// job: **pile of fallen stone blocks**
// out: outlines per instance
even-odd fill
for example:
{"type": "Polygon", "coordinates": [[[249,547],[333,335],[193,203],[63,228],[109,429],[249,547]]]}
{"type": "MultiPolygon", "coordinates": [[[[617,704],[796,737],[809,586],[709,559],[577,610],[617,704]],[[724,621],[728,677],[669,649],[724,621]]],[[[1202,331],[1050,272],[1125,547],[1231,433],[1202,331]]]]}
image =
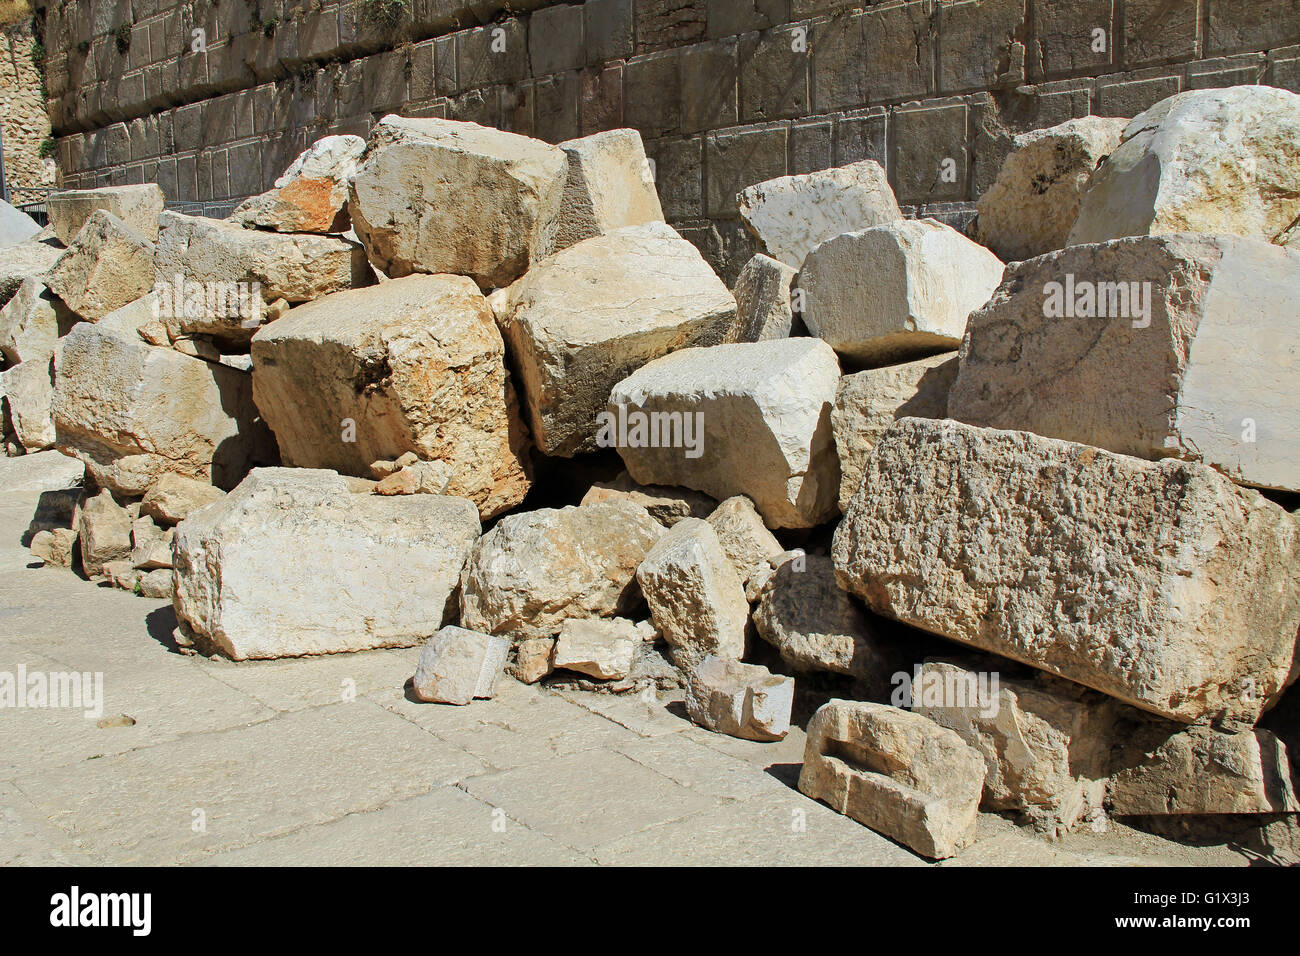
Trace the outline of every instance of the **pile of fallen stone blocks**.
{"type": "Polygon", "coordinates": [[[181,646],[242,661],[420,645],[412,691],[423,700],[466,706],[508,679],[604,693],[681,693],[689,719],[716,733],[776,742],[808,716],[800,790],[930,858],[950,857],[974,840],[979,809],[1011,814],[1051,834],[1127,816],[1297,813],[1289,723],[1266,727],[1300,669],[1300,521],[1293,512],[1300,489],[1300,253],[1290,246],[1300,212],[1300,96],[1264,86],[1180,93],[1129,122],[1090,118],[1022,136],[966,235],[934,220],[906,220],[874,161],[749,185],[736,201],[761,247],[731,290],[664,220],[639,134],[619,129],[555,145],[465,122],[386,116],[368,137],[325,137],[225,222],[167,212],[155,185],[82,190],[50,197],[51,229],[5,248],[0,278],[5,438],[11,455],[55,449],[85,464],[84,488],[42,498],[30,545],[39,558],[174,604],[181,646]]]}

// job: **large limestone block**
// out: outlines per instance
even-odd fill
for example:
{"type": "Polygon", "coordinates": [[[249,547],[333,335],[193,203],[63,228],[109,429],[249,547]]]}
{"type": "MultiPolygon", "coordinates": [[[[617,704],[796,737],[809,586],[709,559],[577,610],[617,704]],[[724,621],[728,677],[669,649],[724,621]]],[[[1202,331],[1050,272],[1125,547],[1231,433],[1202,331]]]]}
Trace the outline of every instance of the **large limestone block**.
{"type": "Polygon", "coordinates": [[[753,741],[768,742],[784,739],[789,730],[795,683],[792,677],[772,674],[764,667],[709,655],[688,673],[685,697],[685,707],[690,718],[698,725],[713,732],[753,741]]]}
{"type": "Polygon", "coordinates": [[[251,466],[266,460],[271,440],[256,413],[250,374],[145,343],[134,332],[118,330],[110,318],[99,324],[80,323],[65,337],[56,369],[53,412],[59,447],[82,460],[97,483],[125,495],[142,495],[160,475],[171,472],[229,489],[238,483],[251,466]]]}
{"type": "MultiPolygon", "coordinates": [[[[969,664],[930,659],[918,667],[910,687],[910,709],[957,733],[983,756],[987,765],[982,804],[987,810],[1021,812],[1038,830],[1052,834],[1070,830],[1102,811],[1110,769],[1111,747],[1116,738],[1116,720],[1124,707],[1119,702],[1073,683],[1043,674],[1016,676],[1006,673],[1006,662],[992,657],[969,664]]],[[[1141,720],[1168,728],[1181,726],[1133,711],[1141,720]]]]}
{"type": "Polygon", "coordinates": [[[52,412],[53,392],[52,363],[50,359],[33,358],[0,372],[0,393],[3,397],[5,414],[16,438],[27,452],[53,448],[57,442],[52,412]]]}
{"type": "Polygon", "coordinates": [[[229,218],[247,228],[262,228],[284,233],[340,233],[351,228],[346,206],[351,181],[357,173],[366,140],[354,135],[335,135],[323,137],[298,156],[269,191],[245,200],[229,218]]]}
{"type": "Polygon", "coordinates": [[[452,625],[440,629],[422,648],[413,682],[413,688],[417,696],[424,701],[465,705],[477,698],[493,698],[511,643],[504,638],[484,634],[452,625]]]}
{"type": "Polygon", "coordinates": [[[63,254],[64,248],[47,239],[35,238],[4,248],[4,254],[0,256],[0,305],[7,304],[20,288],[23,282],[30,278],[39,278],[44,282],[44,276],[63,254]]]}
{"type": "Polygon", "coordinates": [[[291,304],[307,302],[338,291],[371,284],[372,278],[362,246],[341,236],[290,234],[243,228],[233,222],[166,212],[162,217],[155,265],[160,315],[173,339],[181,334],[205,334],[230,343],[246,343],[261,324],[270,321],[276,312],[266,306],[282,299],[291,304]]]}
{"type": "Polygon", "coordinates": [[[1240,235],[1271,242],[1277,240],[1300,217],[1300,95],[1270,86],[1241,86],[1224,89],[1190,90],[1165,99],[1131,121],[1124,133],[1123,141],[1096,171],[1068,240],[1070,244],[1094,243],[1126,236],[1190,232],[1240,235]]]}
{"type": "Polygon", "coordinates": [[[111,493],[106,489],[94,496],[86,498],[77,506],[75,528],[80,546],[83,569],[88,577],[94,578],[101,576],[107,563],[117,560],[129,559],[132,551],[130,514],[115,501],[111,493]]]}
{"type": "Polygon", "coordinates": [[[681,668],[690,670],[710,655],[725,659],[739,660],[745,652],[744,636],[750,613],[742,581],[724,552],[711,524],[692,518],[678,522],[664,534],[644,558],[635,574],[650,610],[652,622],[671,647],[674,661],[681,668]]]}
{"type": "Polygon", "coordinates": [[[486,289],[508,285],[551,248],[568,169],[565,151],[540,141],[471,123],[437,119],[409,119],[390,115],[380,120],[371,133],[361,167],[352,183],[349,204],[353,226],[376,268],[393,279],[416,272],[468,275],[486,289]]]}
{"type": "Polygon", "coordinates": [[[542,261],[509,290],[499,322],[519,374],[528,421],[539,448],[547,455],[566,457],[598,449],[598,418],[614,385],[651,360],[685,347],[717,345],[732,331],[736,317],[735,299],[693,246],[663,222],[621,228],[580,242],[542,261]]]}
{"type": "Polygon", "coordinates": [[[413,275],[368,288],[337,293],[299,307],[261,329],[252,341],[254,399],[275,435],[285,465],[330,469],[368,478],[371,463],[412,453],[421,460],[446,464],[449,473],[440,493],[473,499],[485,520],[520,504],[529,488],[526,433],[519,419],[504,362],[504,346],[492,314],[477,286],[467,277],[413,275]]]}
{"type": "Polygon", "coordinates": [[[0,248],[12,246],[26,241],[37,235],[42,231],[42,227],[30,216],[22,212],[7,202],[0,200],[0,248]]]}
{"type": "Polygon", "coordinates": [[[784,338],[802,329],[802,323],[797,321],[794,314],[791,289],[798,272],[784,263],[762,254],[756,254],[747,263],[736,280],[734,292],[737,303],[738,319],[735,331],[728,341],[753,342],[784,338]]]}
{"type": "Polygon", "coordinates": [[[948,226],[930,219],[902,221],[841,235],[819,245],[809,255],[799,276],[799,287],[803,293],[803,320],[810,333],[827,341],[841,355],[868,366],[887,365],[959,347],[970,312],[984,305],[1003,279],[1004,265],[992,252],[948,226]]]}
{"type": "Polygon", "coordinates": [[[832,412],[832,424],[841,472],[839,507],[844,512],[860,483],[865,460],[877,441],[893,422],[902,417],[945,418],[947,414],[949,392],[958,374],[958,358],[942,353],[931,357],[843,376],[840,380],[832,412]]]}
{"type": "MultiPolygon", "coordinates": [[[[13,457],[0,456],[0,491],[11,493],[20,492],[25,493],[32,492],[41,493],[44,502],[44,492],[56,492],[55,497],[62,497],[67,489],[76,488],[82,481],[86,470],[81,462],[55,451],[51,450],[13,457]]],[[[42,530],[33,523],[34,530],[42,530]]]]}
{"type": "Polygon", "coordinates": [[[836,236],[903,219],[884,169],[873,160],[864,160],[850,165],[768,180],[742,190],[737,197],[740,213],[748,227],[761,242],[770,256],[796,269],[801,268],[806,256],[819,244],[836,236]]]}
{"type": "Polygon", "coordinates": [[[1295,781],[1285,745],[1271,732],[1260,728],[1226,732],[1208,727],[1194,727],[1171,732],[1167,725],[1151,723],[1125,724],[1116,744],[1116,761],[1122,766],[1109,781],[1109,798],[1112,812],[1119,815],[1294,813],[1300,810],[1295,781]]]}
{"type": "Polygon", "coordinates": [[[758,591],[760,597],[752,615],[758,636],[778,650],[785,665],[796,672],[829,672],[849,675],[862,681],[871,697],[885,698],[894,675],[909,665],[911,645],[894,622],[868,616],[859,603],[837,585],[831,558],[810,553],[782,561],[758,591]]]}
{"type": "Polygon", "coordinates": [[[45,283],[71,310],[84,319],[95,321],[147,294],[154,285],[154,244],[111,213],[100,210],[93,213],[49,272],[45,283]]]}
{"type": "Polygon", "coordinates": [[[635,583],[636,569],[665,530],[644,509],[625,504],[603,503],[506,515],[474,545],[462,576],[461,625],[487,633],[509,635],[514,641],[555,636],[568,618],[609,617],[626,614],[636,606],[640,595],[635,583]]]}
{"type": "Polygon", "coordinates": [[[609,413],[621,457],[634,480],[648,484],[684,485],[720,499],[743,494],[752,500],[769,527],[810,527],[834,517],[840,478],[829,414],[841,370],[833,352],[824,342],[807,337],[682,350],[650,363],[618,383],[609,396],[609,413]],[[678,421],[689,442],[657,441],[678,421]]]}
{"type": "Polygon", "coordinates": [[[1096,689],[1135,706],[1185,723],[1234,718],[1252,722],[1281,694],[1291,673],[1300,623],[1300,523],[1256,492],[1239,487],[1203,465],[1167,460],[1155,463],[1020,432],[976,428],[955,422],[907,418],[889,428],[868,459],[863,481],[835,535],[833,551],[838,582],[880,613],[959,642],[1005,656],[1096,689]]]}
{"type": "Polygon", "coordinates": [[[0,311],[0,354],[6,363],[15,364],[34,359],[49,359],[53,354],[60,330],[60,316],[59,303],[39,278],[30,278],[23,281],[16,293],[0,311]]]}
{"type": "Polygon", "coordinates": [[[1071,248],[1014,266],[988,306],[971,317],[948,407],[950,417],[981,426],[1021,429],[1151,459],[1174,457],[1203,461],[1240,482],[1268,488],[1300,490],[1300,389],[1295,388],[1295,372],[1300,356],[1300,252],[1238,237],[1182,235],[1134,238],[1071,248]]]}
{"type": "Polygon", "coordinates": [[[156,241],[159,231],[159,217],[165,206],[165,197],[160,185],[144,184],[57,191],[49,195],[46,201],[49,223],[58,239],[65,245],[70,245],[77,234],[96,211],[103,210],[112,214],[150,242],[156,241]]]}
{"type": "Polygon", "coordinates": [[[1018,134],[993,186],[977,201],[976,237],[1006,262],[1019,261],[1065,247],[1092,176],[1097,167],[1119,144],[1128,119],[1089,116],[1070,120],[1060,125],[1018,134]]]}
{"type": "MultiPolygon", "coordinates": [[[[59,498],[71,493],[66,491],[82,483],[82,477],[86,475],[86,467],[76,459],[67,457],[54,451],[37,451],[33,454],[9,458],[0,455],[0,492],[40,492],[44,503],[44,492],[56,492],[54,497],[59,498]]],[[[41,529],[35,523],[31,525],[37,532],[41,529]]],[[[60,519],[61,524],[68,524],[65,519],[60,519]]],[[[46,529],[58,525],[47,525],[46,529]]]]}
{"type": "Polygon", "coordinates": [[[195,635],[233,659],[276,658],[417,644],[455,618],[457,579],[481,527],[474,505],[466,499],[433,496],[385,497],[352,493],[343,477],[320,469],[255,469],[229,496],[183,520],[176,528],[173,547],[176,587],[174,604],[178,617],[195,635]]]}
{"type": "Polygon", "coordinates": [[[819,708],[808,725],[804,759],[798,783],[799,791],[868,827],[906,845],[923,856],[938,859],[951,857],[973,841],[985,771],[984,759],[957,734],[917,714],[884,705],[857,701],[833,700],[819,708]]]}
{"type": "Polygon", "coordinates": [[[556,225],[553,251],[559,251],[585,239],[623,227],[664,220],[651,165],[646,155],[640,133],[634,129],[615,129],[559,143],[567,158],[567,175],[556,225]]]}

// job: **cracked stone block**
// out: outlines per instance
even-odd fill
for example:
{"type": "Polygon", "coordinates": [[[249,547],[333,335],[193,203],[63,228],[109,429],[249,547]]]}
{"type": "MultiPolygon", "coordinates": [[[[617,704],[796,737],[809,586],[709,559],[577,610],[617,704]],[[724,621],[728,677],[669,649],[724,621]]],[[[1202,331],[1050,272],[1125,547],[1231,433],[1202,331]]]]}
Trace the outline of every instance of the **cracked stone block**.
{"type": "Polygon", "coordinates": [[[983,757],[957,734],[924,717],[890,706],[858,701],[833,700],[819,708],[808,725],[804,759],[798,783],[800,792],[931,859],[951,858],[976,839],[975,827],[986,768],[983,757]]]}

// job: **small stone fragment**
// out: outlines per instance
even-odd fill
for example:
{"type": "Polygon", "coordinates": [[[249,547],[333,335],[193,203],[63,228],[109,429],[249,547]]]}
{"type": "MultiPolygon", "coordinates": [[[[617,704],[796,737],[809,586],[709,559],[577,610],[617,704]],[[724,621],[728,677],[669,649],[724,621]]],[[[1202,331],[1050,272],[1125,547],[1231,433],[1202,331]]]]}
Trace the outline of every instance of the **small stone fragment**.
{"type": "Polygon", "coordinates": [[[489,635],[448,624],[433,635],[421,650],[413,683],[416,695],[423,701],[464,705],[476,698],[491,698],[504,667],[510,644],[506,638],[489,635]]]}
{"type": "Polygon", "coordinates": [[[789,730],[795,683],[792,677],[772,674],[763,666],[718,658],[710,655],[688,673],[685,701],[687,713],[696,724],[714,732],[744,739],[767,742],[784,739],[789,730]]]}

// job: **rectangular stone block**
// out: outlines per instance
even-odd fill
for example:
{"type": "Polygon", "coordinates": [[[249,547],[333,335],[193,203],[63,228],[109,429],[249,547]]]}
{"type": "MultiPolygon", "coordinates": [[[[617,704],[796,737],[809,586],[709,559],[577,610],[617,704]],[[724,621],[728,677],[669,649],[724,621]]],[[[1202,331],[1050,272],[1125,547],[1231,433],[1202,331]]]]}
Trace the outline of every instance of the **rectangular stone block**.
{"type": "Polygon", "coordinates": [[[1176,62],[1197,58],[1200,48],[1200,26],[1198,14],[1198,0],[1127,0],[1123,6],[1123,61],[1126,68],[1131,69],[1155,64],[1176,62]]]}
{"type": "Polygon", "coordinates": [[[1106,72],[1114,61],[1115,34],[1113,18],[1115,0],[1039,0],[1035,5],[1034,37],[1029,52],[1027,68],[1030,80],[1090,73],[1106,72]]]}
{"type": "Polygon", "coordinates": [[[1187,68],[1186,89],[1222,88],[1240,85],[1255,85],[1264,83],[1269,66],[1263,53],[1222,58],[1192,63],[1187,68]]]}
{"type": "Polygon", "coordinates": [[[1181,91],[1182,85],[1181,77],[1174,75],[1164,75],[1141,77],[1122,74],[1115,77],[1099,79],[1097,85],[1095,112],[1100,116],[1133,118],[1157,103],[1181,91]]]}
{"type": "Polygon", "coordinates": [[[938,5],[938,34],[937,79],[939,92],[957,92],[988,89],[1004,81],[1013,84],[1023,80],[1024,52],[1023,42],[1026,8],[1025,0],[962,0],[938,5]],[[1017,44],[1021,76],[1017,77],[1017,44]]]}
{"type": "Polygon", "coordinates": [[[893,113],[891,144],[893,156],[890,168],[891,182],[899,201],[908,204],[966,199],[968,178],[967,109],[963,103],[916,108],[900,109],[893,113]]]}
{"type": "Polygon", "coordinates": [[[911,2],[901,6],[867,10],[861,22],[867,60],[865,78],[867,92],[872,102],[890,102],[923,97],[932,90],[934,47],[930,24],[931,6],[922,2],[911,2]]]}
{"type": "Polygon", "coordinates": [[[557,143],[580,136],[579,102],[581,85],[577,72],[570,72],[536,79],[534,86],[535,137],[551,143],[557,143]]]}
{"type": "Polygon", "coordinates": [[[721,133],[710,133],[705,140],[707,177],[707,215],[717,218],[734,218],[738,217],[737,194],[745,187],[786,174],[787,128],[782,125],[733,130],[721,133]]]}
{"type": "Polygon", "coordinates": [[[759,121],[807,115],[810,107],[810,56],[807,41],[808,27],[803,25],[747,35],[740,40],[739,53],[741,65],[740,75],[741,117],[744,121],[759,121]]]}
{"type": "Polygon", "coordinates": [[[738,108],[738,43],[732,39],[685,47],[681,52],[682,131],[689,133],[733,125],[737,122],[738,108]]]}
{"type": "Polygon", "coordinates": [[[581,74],[580,124],[584,135],[624,127],[623,63],[614,62],[601,67],[584,70],[581,74]]]}
{"type": "Polygon", "coordinates": [[[518,82],[528,77],[529,63],[526,26],[522,20],[513,19],[500,23],[459,32],[456,36],[457,87],[462,90],[470,90],[497,83],[518,82]]]}
{"type": "Polygon", "coordinates": [[[676,50],[647,57],[641,57],[628,61],[625,71],[624,114],[627,125],[639,129],[647,138],[681,131],[681,80],[679,55],[676,50]]]}
{"type": "Polygon", "coordinates": [[[901,419],[888,429],[866,461],[862,483],[835,535],[833,551],[838,582],[879,614],[1072,680],[1142,709],[1185,723],[1237,720],[1252,724],[1282,693],[1293,673],[1300,614],[1300,523],[1257,492],[1240,488],[1206,465],[1169,460],[1152,462],[1025,432],[973,427],[950,420],[901,419]]]}
{"type": "Polygon", "coordinates": [[[539,76],[579,68],[585,65],[585,55],[583,35],[584,25],[584,14],[581,6],[561,5],[543,8],[532,13],[528,20],[528,46],[532,75],[539,76]]]}
{"type": "Polygon", "coordinates": [[[846,114],[835,120],[835,158],[834,165],[841,166],[867,159],[875,160],[884,168],[888,169],[887,139],[888,113],[879,107],[871,110],[846,114]]]}
{"type": "Polygon", "coordinates": [[[631,56],[634,48],[632,0],[588,0],[582,5],[587,63],[594,64],[631,56]]]}
{"type": "Polygon", "coordinates": [[[792,176],[827,168],[833,165],[833,123],[829,120],[791,124],[789,136],[789,171],[792,176]]]}
{"type": "Polygon", "coordinates": [[[703,138],[696,136],[683,139],[679,138],[653,140],[646,143],[647,152],[654,165],[655,183],[667,221],[677,222],[702,216],[703,138]]]}
{"type": "Polygon", "coordinates": [[[678,47],[697,42],[705,38],[707,17],[706,0],[633,0],[633,11],[635,19],[636,53],[640,54],[678,47]]]}
{"type": "Polygon", "coordinates": [[[812,32],[814,43],[813,86],[813,110],[822,112],[864,105],[868,96],[866,73],[868,54],[862,28],[862,16],[858,15],[817,22],[812,32]]]}
{"type": "Polygon", "coordinates": [[[1210,56],[1249,50],[1265,50],[1300,41],[1300,6],[1293,0],[1203,0],[1205,27],[1203,55],[1210,56]]]}
{"type": "Polygon", "coordinates": [[[786,22],[789,16],[789,0],[753,0],[749,2],[737,2],[733,0],[708,0],[706,13],[707,19],[707,36],[713,39],[738,35],[754,31],[762,31],[786,22]]]}

